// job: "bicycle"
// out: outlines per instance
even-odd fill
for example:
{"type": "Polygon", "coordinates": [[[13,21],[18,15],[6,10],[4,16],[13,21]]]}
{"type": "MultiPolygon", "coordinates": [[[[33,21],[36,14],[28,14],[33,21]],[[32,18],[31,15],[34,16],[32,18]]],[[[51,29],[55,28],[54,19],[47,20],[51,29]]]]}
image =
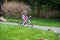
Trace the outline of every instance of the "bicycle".
{"type": "Polygon", "coordinates": [[[26,26],[33,27],[33,24],[31,19],[27,20],[24,24],[25,25],[23,25],[23,21],[18,23],[20,24],[18,25],[21,25],[26,26]]]}

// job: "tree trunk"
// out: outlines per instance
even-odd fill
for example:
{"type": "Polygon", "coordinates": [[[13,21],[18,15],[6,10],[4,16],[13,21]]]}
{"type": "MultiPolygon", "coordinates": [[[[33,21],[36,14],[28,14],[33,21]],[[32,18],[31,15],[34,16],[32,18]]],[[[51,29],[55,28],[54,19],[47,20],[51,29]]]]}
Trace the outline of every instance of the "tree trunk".
{"type": "Polygon", "coordinates": [[[36,12],[37,10],[36,17],[40,17],[40,10],[41,6],[37,6],[37,9],[36,12]]]}

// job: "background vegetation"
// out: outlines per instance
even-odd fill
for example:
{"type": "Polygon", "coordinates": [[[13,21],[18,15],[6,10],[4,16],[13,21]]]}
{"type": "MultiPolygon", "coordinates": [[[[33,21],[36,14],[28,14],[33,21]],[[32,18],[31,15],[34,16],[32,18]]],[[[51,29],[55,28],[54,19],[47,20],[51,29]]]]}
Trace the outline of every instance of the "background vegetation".
{"type": "MultiPolygon", "coordinates": [[[[11,1],[24,2],[25,3],[28,4],[31,10],[30,12],[32,16],[32,22],[33,22],[33,24],[37,24],[37,25],[44,25],[44,26],[57,26],[60,27],[60,0],[7,0],[8,2],[11,2],[11,1]]],[[[9,16],[6,16],[6,17],[9,21],[12,21],[12,22],[19,22],[21,18],[17,19],[17,17],[15,17],[15,16],[17,16],[17,14],[19,15],[18,18],[20,15],[17,12],[14,17],[15,17],[15,19],[8,19],[8,18],[13,18],[13,16],[11,16],[9,17],[9,16]]],[[[4,4],[4,2],[6,2],[6,0],[0,0],[0,8],[2,4],[4,4]]],[[[10,13],[10,14],[13,14],[13,13],[10,13]]],[[[14,7],[14,6],[13,6],[14,7]]],[[[0,10],[1,11],[1,10],[0,10]]]]}
{"type": "MultiPolygon", "coordinates": [[[[60,18],[60,0],[7,0],[9,2],[9,1],[18,1],[18,2],[24,2],[30,5],[30,8],[31,8],[31,14],[33,17],[39,17],[39,18],[60,18]]],[[[3,4],[4,0],[0,0],[1,3],[1,6],[3,4]]],[[[6,0],[5,0],[6,1],[6,0]]]]}

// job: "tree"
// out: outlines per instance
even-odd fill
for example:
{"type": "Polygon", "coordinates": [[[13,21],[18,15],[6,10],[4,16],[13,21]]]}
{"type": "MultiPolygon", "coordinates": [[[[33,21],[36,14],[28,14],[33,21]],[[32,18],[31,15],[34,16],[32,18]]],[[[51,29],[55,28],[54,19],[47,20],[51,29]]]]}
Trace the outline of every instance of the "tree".
{"type": "Polygon", "coordinates": [[[60,0],[52,0],[53,2],[58,3],[60,4],[60,0]]]}

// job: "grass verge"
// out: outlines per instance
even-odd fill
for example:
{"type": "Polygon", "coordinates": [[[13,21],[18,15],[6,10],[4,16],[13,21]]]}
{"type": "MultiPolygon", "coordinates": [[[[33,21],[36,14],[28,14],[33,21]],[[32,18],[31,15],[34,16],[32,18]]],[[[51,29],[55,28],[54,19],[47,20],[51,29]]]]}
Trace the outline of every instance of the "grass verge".
{"type": "Polygon", "coordinates": [[[42,37],[43,37],[49,40],[57,40],[57,34],[56,33],[47,31],[34,28],[26,27],[21,26],[17,25],[13,25],[5,24],[0,24],[0,40],[37,40],[41,38],[42,37]]]}
{"type": "MultiPolygon", "coordinates": [[[[46,26],[58,27],[60,27],[60,21],[57,19],[49,19],[39,18],[41,19],[36,18],[32,18],[31,20],[34,25],[46,26]]],[[[7,19],[8,21],[13,22],[20,22],[22,20],[18,19],[7,19]]]]}

